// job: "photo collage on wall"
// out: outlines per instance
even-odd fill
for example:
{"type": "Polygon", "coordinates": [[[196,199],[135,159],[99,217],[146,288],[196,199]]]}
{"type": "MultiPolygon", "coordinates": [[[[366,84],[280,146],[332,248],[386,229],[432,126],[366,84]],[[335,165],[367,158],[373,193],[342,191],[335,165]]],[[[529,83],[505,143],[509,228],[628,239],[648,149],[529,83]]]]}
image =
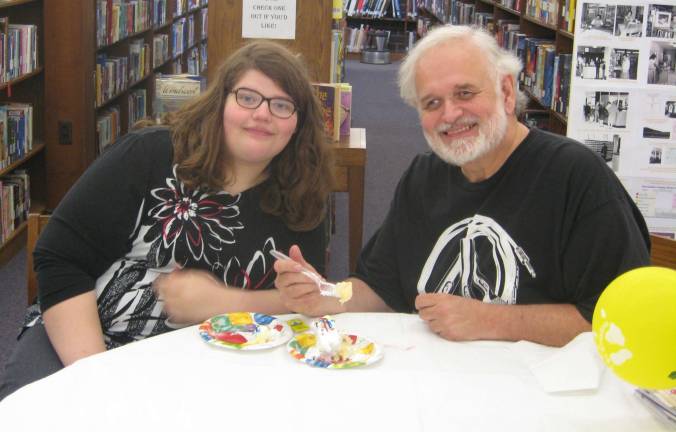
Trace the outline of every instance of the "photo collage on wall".
{"type": "Polygon", "coordinates": [[[600,156],[620,178],[647,218],[651,218],[651,230],[676,236],[676,1],[664,0],[609,0],[598,2],[578,0],[573,55],[572,80],[568,121],[568,135],[582,143],[600,156]]]}

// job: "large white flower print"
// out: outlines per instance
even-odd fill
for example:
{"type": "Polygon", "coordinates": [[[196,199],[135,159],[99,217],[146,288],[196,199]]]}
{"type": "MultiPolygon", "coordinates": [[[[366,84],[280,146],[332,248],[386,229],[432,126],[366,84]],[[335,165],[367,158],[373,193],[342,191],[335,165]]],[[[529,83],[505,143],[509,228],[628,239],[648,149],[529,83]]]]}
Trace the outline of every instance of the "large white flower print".
{"type": "Polygon", "coordinates": [[[152,244],[151,250],[156,257],[157,265],[166,265],[172,256],[178,264],[186,264],[188,260],[205,261],[210,264],[216,263],[223,245],[235,243],[235,231],[244,228],[240,220],[238,202],[241,195],[231,195],[224,192],[210,193],[199,190],[190,190],[181,182],[176,179],[176,167],[174,166],[174,176],[167,179],[167,187],[152,190],[151,195],[158,200],[157,204],[149,210],[148,215],[161,223],[152,223],[143,240],[152,244]],[[177,247],[181,243],[188,247],[177,247]]]}

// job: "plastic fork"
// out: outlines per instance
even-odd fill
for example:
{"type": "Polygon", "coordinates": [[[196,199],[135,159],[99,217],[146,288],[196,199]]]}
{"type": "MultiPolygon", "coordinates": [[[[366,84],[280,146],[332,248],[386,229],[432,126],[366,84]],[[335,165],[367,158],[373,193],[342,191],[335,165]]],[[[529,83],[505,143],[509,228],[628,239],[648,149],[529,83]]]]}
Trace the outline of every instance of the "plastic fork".
{"type": "MultiPolygon", "coordinates": [[[[306,269],[302,269],[300,272],[308,277],[314,281],[317,285],[322,296],[327,296],[340,297],[339,293],[338,295],[337,285],[326,281],[318,274],[306,269]]],[[[282,260],[291,260],[291,258],[283,253],[276,250],[270,250],[269,254],[270,253],[274,258],[282,260]]]]}

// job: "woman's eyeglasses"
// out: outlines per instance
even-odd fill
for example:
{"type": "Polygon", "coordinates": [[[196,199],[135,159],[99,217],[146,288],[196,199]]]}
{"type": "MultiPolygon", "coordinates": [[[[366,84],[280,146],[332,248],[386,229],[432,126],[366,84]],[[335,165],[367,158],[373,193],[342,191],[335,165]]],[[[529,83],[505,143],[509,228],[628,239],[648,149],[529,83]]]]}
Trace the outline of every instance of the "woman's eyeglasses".
{"type": "Polygon", "coordinates": [[[270,113],[274,116],[283,119],[289,119],[297,110],[296,105],[290,100],[282,98],[268,98],[254,90],[243,87],[230,92],[235,95],[235,99],[238,105],[247,109],[256,109],[265,101],[267,101],[270,113]]]}

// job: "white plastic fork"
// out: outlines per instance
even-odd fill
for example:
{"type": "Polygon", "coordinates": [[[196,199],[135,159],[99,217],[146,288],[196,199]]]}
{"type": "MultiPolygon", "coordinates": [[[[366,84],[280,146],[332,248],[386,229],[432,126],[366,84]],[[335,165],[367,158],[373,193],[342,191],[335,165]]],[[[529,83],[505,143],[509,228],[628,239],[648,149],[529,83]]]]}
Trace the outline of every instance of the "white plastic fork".
{"type": "MultiPolygon", "coordinates": [[[[322,277],[315,273],[311,271],[304,268],[300,272],[308,277],[314,281],[317,285],[322,296],[328,296],[339,297],[336,284],[325,281],[322,277]]],[[[282,260],[291,260],[291,258],[283,253],[276,250],[270,250],[270,253],[274,258],[282,260]]]]}

